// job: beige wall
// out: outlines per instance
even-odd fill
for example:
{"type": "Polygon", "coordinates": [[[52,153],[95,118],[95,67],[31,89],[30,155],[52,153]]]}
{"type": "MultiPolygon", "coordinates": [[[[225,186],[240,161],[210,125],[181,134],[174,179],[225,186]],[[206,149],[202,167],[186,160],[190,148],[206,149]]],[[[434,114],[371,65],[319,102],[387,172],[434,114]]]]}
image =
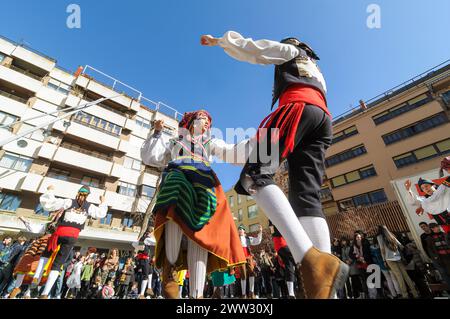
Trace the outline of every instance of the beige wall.
{"type": "Polygon", "coordinates": [[[227,200],[230,205],[230,195],[234,197],[234,203],[233,207],[230,206],[233,216],[236,218],[235,223],[237,227],[242,224],[246,226],[248,232],[250,225],[256,224],[260,224],[263,228],[267,228],[269,223],[267,218],[263,211],[258,206],[258,212],[257,216],[249,219],[248,216],[248,207],[257,204],[253,199],[247,200],[247,196],[243,195],[240,195],[242,203],[238,204],[238,194],[232,189],[226,193],[227,200]],[[240,222],[238,218],[238,213],[239,209],[242,209],[242,214],[243,218],[240,222]]]}

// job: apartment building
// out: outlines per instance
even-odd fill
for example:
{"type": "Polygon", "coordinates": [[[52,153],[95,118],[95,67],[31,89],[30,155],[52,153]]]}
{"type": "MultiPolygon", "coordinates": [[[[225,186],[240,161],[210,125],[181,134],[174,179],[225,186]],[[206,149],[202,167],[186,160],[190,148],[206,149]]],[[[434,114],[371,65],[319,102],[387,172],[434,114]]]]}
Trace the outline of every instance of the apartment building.
{"type": "Polygon", "coordinates": [[[78,245],[83,248],[90,246],[106,249],[113,247],[128,249],[131,242],[137,239],[143,215],[155,192],[155,188],[160,172],[155,168],[143,165],[140,155],[140,147],[150,133],[153,120],[164,119],[166,127],[163,134],[175,135],[180,113],[162,103],[156,103],[144,97],[141,92],[89,66],[78,69],[74,74],[56,65],[55,60],[34,50],[4,38],[0,38],[0,126],[0,141],[43,123],[58,115],[57,113],[38,118],[37,116],[85,104],[103,97],[119,96],[82,110],[67,118],[3,146],[0,150],[0,234],[19,232],[25,230],[17,216],[25,216],[32,222],[42,221],[49,215],[39,204],[39,197],[50,185],[54,185],[57,197],[73,198],[82,184],[91,186],[91,193],[88,200],[95,204],[99,203],[99,196],[104,195],[109,208],[107,216],[101,220],[91,220],[81,233],[78,245]],[[24,121],[10,127],[3,126],[19,120],[24,121]]]}
{"type": "MultiPolygon", "coordinates": [[[[397,178],[410,176],[439,167],[441,159],[450,153],[450,63],[447,61],[437,67],[433,68],[366,102],[361,101],[358,107],[336,118],[333,122],[333,143],[326,153],[326,176],[320,194],[325,214],[329,215],[355,207],[360,207],[383,202],[397,200],[390,182],[397,178]]],[[[277,177],[278,183],[287,191],[287,174],[284,169],[277,177]]]]}
{"type": "Polygon", "coordinates": [[[248,196],[237,194],[234,189],[231,189],[225,193],[232,213],[235,221],[236,227],[243,225],[246,227],[247,232],[257,232],[260,224],[264,229],[268,227],[269,222],[266,216],[262,210],[257,206],[255,201],[253,200],[251,196],[248,196]]]}

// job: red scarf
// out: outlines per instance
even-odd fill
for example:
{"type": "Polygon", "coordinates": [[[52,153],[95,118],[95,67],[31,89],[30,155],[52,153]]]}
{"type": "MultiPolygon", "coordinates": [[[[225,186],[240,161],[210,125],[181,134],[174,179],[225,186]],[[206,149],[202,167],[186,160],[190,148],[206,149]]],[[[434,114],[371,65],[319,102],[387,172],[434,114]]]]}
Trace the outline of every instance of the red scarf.
{"type": "Polygon", "coordinates": [[[72,237],[76,239],[78,238],[80,231],[80,229],[74,227],[66,226],[58,226],[56,230],[51,236],[49,239],[47,249],[49,251],[54,251],[57,249],[58,243],[58,239],[60,236],[65,237],[72,237]]]}
{"type": "MultiPolygon", "coordinates": [[[[296,84],[298,85],[293,85],[284,91],[279,100],[279,105],[277,109],[266,117],[260,124],[259,129],[264,128],[278,128],[279,130],[277,135],[274,131],[271,138],[272,143],[277,143],[281,137],[286,137],[284,150],[282,154],[282,158],[286,158],[294,149],[295,136],[304,108],[306,104],[311,104],[321,108],[323,111],[331,117],[326,104],[325,98],[319,90],[302,84],[296,84]],[[277,122],[273,126],[273,121],[278,116],[277,122]]],[[[257,136],[258,140],[266,135],[266,130],[262,131],[258,130],[259,134],[257,136]]]]}

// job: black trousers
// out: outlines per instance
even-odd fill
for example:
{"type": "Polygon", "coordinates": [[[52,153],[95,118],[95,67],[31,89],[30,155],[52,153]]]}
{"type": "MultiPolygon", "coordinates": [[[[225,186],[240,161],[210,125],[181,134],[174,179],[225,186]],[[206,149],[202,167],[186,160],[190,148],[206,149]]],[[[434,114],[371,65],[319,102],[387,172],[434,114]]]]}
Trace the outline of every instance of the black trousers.
{"type": "MultiPolygon", "coordinates": [[[[60,236],[62,237],[58,237],[58,239],[57,244],[60,245],[60,249],[57,254],[53,263],[52,268],[51,270],[55,270],[59,271],[61,270],[61,266],[66,262],[69,256],[71,251],[76,243],[77,239],[72,237],[68,237],[60,236]]],[[[46,249],[42,255],[44,257],[48,258],[51,256],[52,252],[50,250],[50,252],[46,249]]]]}
{"type": "Polygon", "coordinates": [[[286,281],[296,282],[295,281],[295,262],[291,253],[288,247],[287,246],[280,249],[279,248],[278,254],[282,260],[285,266],[285,275],[286,281]]]}
{"type": "MultiPolygon", "coordinates": [[[[319,107],[307,104],[304,108],[295,136],[294,149],[287,157],[289,177],[289,200],[298,217],[309,216],[324,217],[319,194],[321,189],[325,169],[324,165],[325,153],[332,141],[332,123],[330,117],[319,107]]],[[[274,183],[273,177],[277,168],[276,164],[281,163],[285,137],[280,137],[278,153],[271,143],[271,134],[269,130],[265,136],[252,151],[248,161],[245,165],[240,177],[240,181],[236,184],[235,189],[238,194],[249,195],[240,182],[248,174],[257,186],[266,186],[274,183]],[[256,163],[251,163],[256,160],[256,163]]],[[[276,118],[273,123],[277,122],[276,118]]]]}

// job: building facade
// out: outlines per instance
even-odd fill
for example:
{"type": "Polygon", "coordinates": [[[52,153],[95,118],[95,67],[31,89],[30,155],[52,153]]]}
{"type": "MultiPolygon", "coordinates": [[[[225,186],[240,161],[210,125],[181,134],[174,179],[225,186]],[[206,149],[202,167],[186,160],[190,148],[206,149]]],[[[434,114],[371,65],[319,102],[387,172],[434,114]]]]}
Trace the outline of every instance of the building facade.
{"type": "Polygon", "coordinates": [[[92,246],[106,249],[114,247],[121,249],[131,248],[130,243],[137,239],[143,215],[155,192],[155,188],[160,172],[155,168],[143,165],[140,155],[140,147],[151,132],[153,120],[165,119],[165,134],[176,135],[179,113],[161,103],[156,103],[144,97],[141,92],[91,67],[87,66],[72,73],[57,66],[55,60],[31,49],[0,37],[0,131],[0,141],[44,123],[68,110],[103,97],[119,96],[79,111],[67,118],[3,146],[0,150],[0,233],[12,233],[26,230],[17,216],[24,216],[32,222],[46,219],[47,214],[39,204],[39,197],[50,185],[54,185],[56,196],[73,199],[81,185],[89,185],[92,190],[88,200],[98,205],[100,195],[104,195],[109,208],[108,214],[103,220],[90,220],[80,235],[79,247],[92,246]],[[102,81],[96,80],[97,74],[102,81]],[[21,121],[11,126],[6,125],[21,121]],[[42,117],[46,113],[54,113],[42,117]]]}
{"type": "MultiPolygon", "coordinates": [[[[326,174],[320,195],[325,215],[333,215],[340,211],[396,200],[395,194],[391,184],[392,180],[413,175],[439,167],[441,159],[450,153],[450,63],[442,65],[426,72],[366,102],[360,101],[360,106],[333,120],[333,142],[326,154],[326,174]]],[[[282,170],[276,178],[278,183],[287,191],[288,178],[286,170],[282,170]]]]}
{"type": "Polygon", "coordinates": [[[257,206],[255,201],[253,200],[251,196],[248,196],[237,194],[235,190],[232,189],[226,192],[227,199],[237,227],[241,225],[245,226],[247,232],[257,232],[260,224],[264,229],[268,227],[269,222],[266,216],[262,210],[257,206]]]}

